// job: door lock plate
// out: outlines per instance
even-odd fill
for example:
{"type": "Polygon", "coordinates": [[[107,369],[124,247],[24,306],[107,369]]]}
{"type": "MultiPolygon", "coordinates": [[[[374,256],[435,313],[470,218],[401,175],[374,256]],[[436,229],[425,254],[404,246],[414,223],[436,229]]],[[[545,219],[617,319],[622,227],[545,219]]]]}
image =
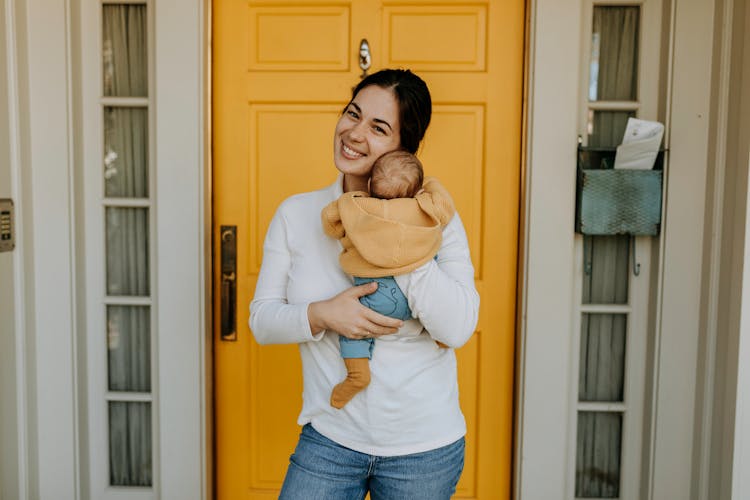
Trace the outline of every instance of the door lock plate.
{"type": "Polygon", "coordinates": [[[12,251],[15,247],[15,232],[14,205],[11,199],[0,199],[0,252],[12,251]]]}

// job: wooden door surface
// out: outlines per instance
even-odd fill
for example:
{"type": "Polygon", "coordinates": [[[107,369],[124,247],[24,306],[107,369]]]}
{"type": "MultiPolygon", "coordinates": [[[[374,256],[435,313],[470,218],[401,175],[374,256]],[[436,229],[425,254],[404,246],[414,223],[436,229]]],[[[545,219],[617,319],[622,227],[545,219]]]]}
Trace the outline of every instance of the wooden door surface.
{"type": "Polygon", "coordinates": [[[372,55],[372,72],[385,67],[411,68],[427,82],[433,96],[433,119],[419,154],[427,174],[439,177],[452,194],[467,231],[481,302],[478,329],[468,344],[457,351],[461,403],[468,425],[466,463],[456,498],[510,498],[513,419],[513,374],[522,116],[524,1],[398,1],[354,0],[349,2],[217,0],[213,2],[212,100],[214,267],[214,378],[217,499],[276,498],[299,431],[295,421],[301,405],[301,366],[297,346],[258,346],[247,326],[248,310],[261,262],[264,234],[279,202],[291,194],[318,189],[331,183],[338,174],[332,160],[333,133],[336,121],[360,75],[358,52],[361,38],[368,41],[372,55]],[[237,333],[235,342],[220,339],[220,229],[222,225],[237,226],[237,333]]]}

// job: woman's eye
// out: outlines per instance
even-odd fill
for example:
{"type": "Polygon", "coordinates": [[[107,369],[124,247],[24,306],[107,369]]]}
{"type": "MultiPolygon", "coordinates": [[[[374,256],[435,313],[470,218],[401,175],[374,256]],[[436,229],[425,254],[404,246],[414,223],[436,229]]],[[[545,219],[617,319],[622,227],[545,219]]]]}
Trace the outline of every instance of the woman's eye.
{"type": "Polygon", "coordinates": [[[348,109],[347,114],[353,118],[358,118],[358,114],[354,111],[353,110],[349,110],[348,109]]]}
{"type": "Polygon", "coordinates": [[[380,134],[384,134],[385,132],[385,131],[382,127],[376,126],[374,126],[374,130],[378,133],[380,134]]]}

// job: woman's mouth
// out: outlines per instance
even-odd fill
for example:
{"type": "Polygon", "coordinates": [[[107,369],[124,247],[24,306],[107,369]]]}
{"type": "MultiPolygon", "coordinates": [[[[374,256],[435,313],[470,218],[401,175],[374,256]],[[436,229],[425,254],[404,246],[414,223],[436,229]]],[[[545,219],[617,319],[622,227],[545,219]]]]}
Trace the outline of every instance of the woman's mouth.
{"type": "Polygon", "coordinates": [[[357,159],[362,157],[365,156],[364,154],[356,151],[350,148],[344,143],[342,141],[342,150],[344,154],[344,156],[348,158],[349,159],[357,159]]]}

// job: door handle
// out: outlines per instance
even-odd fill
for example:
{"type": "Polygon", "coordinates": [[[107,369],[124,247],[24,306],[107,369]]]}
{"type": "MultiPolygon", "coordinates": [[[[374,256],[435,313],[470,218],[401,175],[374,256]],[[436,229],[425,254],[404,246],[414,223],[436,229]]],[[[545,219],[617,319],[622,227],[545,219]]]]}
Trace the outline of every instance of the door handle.
{"type": "Polygon", "coordinates": [[[222,341],[237,341],[236,320],[236,288],[237,284],[236,261],[236,226],[220,226],[221,244],[221,259],[220,316],[221,320],[220,333],[222,341]]]}
{"type": "Polygon", "coordinates": [[[367,71],[371,65],[371,57],[369,44],[366,39],[362,39],[360,43],[359,52],[359,65],[362,70],[362,74],[360,76],[361,79],[367,76],[367,71]]]}

